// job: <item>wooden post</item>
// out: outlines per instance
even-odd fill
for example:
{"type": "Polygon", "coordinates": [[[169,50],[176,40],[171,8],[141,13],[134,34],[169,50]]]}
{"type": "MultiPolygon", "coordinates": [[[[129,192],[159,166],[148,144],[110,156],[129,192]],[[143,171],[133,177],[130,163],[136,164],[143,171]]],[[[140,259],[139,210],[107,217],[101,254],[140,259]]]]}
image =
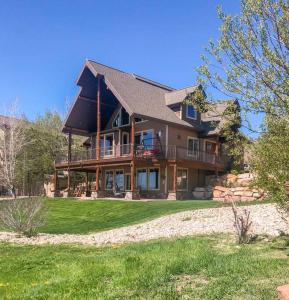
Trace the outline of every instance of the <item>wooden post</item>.
{"type": "Polygon", "coordinates": [[[96,170],[96,182],[95,191],[98,192],[99,190],[99,167],[97,167],[96,170]]]}
{"type": "Polygon", "coordinates": [[[131,163],[131,192],[134,193],[135,191],[135,163],[133,160],[131,163]]]}
{"type": "Polygon", "coordinates": [[[135,191],[135,121],[134,117],[131,117],[131,152],[131,186],[131,190],[133,194],[135,191]]]}
{"type": "Polygon", "coordinates": [[[176,193],[177,193],[177,166],[176,162],[173,166],[173,192],[176,193]]]}
{"type": "Polygon", "coordinates": [[[88,172],[86,172],[85,181],[85,187],[87,193],[88,190],[88,172]]]}
{"type": "Polygon", "coordinates": [[[99,160],[100,158],[101,151],[100,146],[101,148],[100,140],[101,122],[101,110],[100,99],[101,93],[100,89],[102,88],[100,86],[101,82],[100,77],[98,74],[97,92],[97,128],[96,145],[96,159],[99,160]]]}
{"type": "Polygon", "coordinates": [[[68,135],[68,162],[71,162],[71,152],[72,138],[71,132],[69,132],[68,135]]]}
{"type": "Polygon", "coordinates": [[[131,117],[131,155],[133,161],[135,157],[135,121],[134,117],[131,117]]]}
{"type": "Polygon", "coordinates": [[[71,175],[69,167],[67,170],[68,174],[67,184],[68,194],[69,194],[71,187],[71,176],[69,175],[71,175]]]}
{"type": "Polygon", "coordinates": [[[58,172],[56,169],[54,172],[54,191],[57,191],[58,189],[58,172]]]}

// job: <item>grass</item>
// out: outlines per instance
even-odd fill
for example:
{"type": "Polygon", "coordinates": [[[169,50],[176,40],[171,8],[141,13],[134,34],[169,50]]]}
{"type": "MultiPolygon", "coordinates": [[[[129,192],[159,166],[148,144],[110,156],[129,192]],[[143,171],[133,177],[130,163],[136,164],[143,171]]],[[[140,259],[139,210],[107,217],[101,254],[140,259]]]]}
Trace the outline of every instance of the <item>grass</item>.
{"type": "Polygon", "coordinates": [[[46,225],[40,229],[41,232],[61,234],[59,233],[82,234],[86,234],[92,232],[96,232],[143,222],[164,215],[181,211],[201,208],[218,207],[219,203],[208,200],[174,201],[153,201],[147,202],[108,200],[86,201],[71,199],[47,199],[46,203],[49,212],[49,216],[46,225]]]}
{"type": "Polygon", "coordinates": [[[157,241],[127,245],[119,247],[101,248],[78,246],[24,246],[8,244],[0,244],[0,299],[145,299],[246,299],[276,299],[275,291],[277,286],[288,283],[289,269],[288,249],[284,245],[284,241],[280,239],[269,242],[260,242],[251,245],[237,246],[229,236],[211,236],[157,241]]]}

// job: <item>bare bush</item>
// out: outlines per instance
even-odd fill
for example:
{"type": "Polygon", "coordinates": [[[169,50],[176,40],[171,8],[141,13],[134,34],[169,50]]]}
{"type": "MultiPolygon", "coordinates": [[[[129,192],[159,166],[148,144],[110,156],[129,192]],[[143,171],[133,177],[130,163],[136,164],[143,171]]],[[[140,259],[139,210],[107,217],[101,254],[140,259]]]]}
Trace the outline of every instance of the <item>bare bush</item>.
{"type": "Polygon", "coordinates": [[[19,199],[5,200],[0,202],[0,227],[7,230],[16,232],[24,235],[29,237],[37,235],[37,231],[40,226],[44,225],[46,217],[46,211],[44,207],[44,203],[43,199],[39,198],[25,198],[23,199],[19,199]]]}
{"type": "Polygon", "coordinates": [[[249,230],[252,224],[252,222],[250,219],[250,213],[247,209],[243,209],[242,213],[239,212],[234,201],[232,201],[232,209],[234,216],[234,226],[236,230],[237,236],[237,240],[238,244],[247,244],[251,242],[252,238],[253,237],[249,234],[249,230]]]}

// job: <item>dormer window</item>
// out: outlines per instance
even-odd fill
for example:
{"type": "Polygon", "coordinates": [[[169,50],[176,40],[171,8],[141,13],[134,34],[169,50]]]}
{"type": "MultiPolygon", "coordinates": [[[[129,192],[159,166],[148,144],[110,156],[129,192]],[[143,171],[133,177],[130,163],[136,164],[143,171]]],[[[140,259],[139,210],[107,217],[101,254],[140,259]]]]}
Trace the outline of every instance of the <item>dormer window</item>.
{"type": "Polygon", "coordinates": [[[115,127],[119,127],[127,125],[130,123],[130,119],[129,115],[123,107],[122,107],[117,114],[113,122],[112,126],[115,128],[115,127]]]}
{"type": "Polygon", "coordinates": [[[197,113],[193,106],[191,105],[186,105],[186,117],[190,119],[196,120],[197,118],[197,113]]]}

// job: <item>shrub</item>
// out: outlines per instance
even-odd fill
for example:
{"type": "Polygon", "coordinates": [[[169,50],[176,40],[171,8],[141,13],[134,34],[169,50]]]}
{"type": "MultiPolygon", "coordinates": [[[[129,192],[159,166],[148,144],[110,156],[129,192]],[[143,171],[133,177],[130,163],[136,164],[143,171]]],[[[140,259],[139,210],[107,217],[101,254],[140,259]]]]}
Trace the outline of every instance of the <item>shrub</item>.
{"type": "Polygon", "coordinates": [[[247,244],[251,242],[252,238],[252,236],[248,233],[250,228],[252,224],[252,222],[250,219],[250,212],[246,209],[243,210],[242,214],[239,214],[238,210],[233,200],[232,203],[232,209],[234,216],[234,226],[236,230],[237,236],[237,240],[238,244],[247,244]]]}
{"type": "Polygon", "coordinates": [[[0,205],[0,227],[9,231],[13,231],[26,236],[29,237],[37,235],[37,229],[45,223],[46,215],[46,211],[44,208],[44,203],[43,199],[39,198],[25,198],[23,199],[4,200],[0,205]]]}

